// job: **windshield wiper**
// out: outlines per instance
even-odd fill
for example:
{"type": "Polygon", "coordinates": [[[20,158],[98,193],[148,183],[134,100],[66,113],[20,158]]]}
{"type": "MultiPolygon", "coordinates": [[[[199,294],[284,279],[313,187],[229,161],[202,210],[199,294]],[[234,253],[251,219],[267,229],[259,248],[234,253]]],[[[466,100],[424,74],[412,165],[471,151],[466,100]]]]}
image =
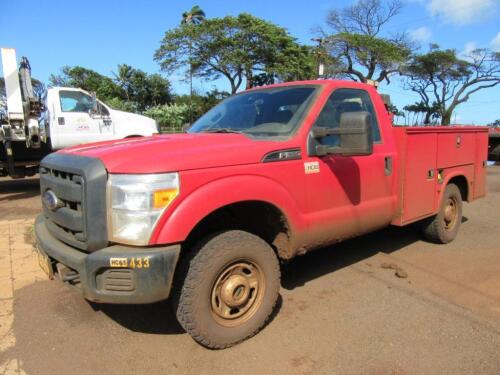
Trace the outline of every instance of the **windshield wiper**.
{"type": "Polygon", "coordinates": [[[242,132],[238,131],[228,128],[211,128],[213,129],[208,129],[203,131],[203,132],[210,133],[240,133],[242,132]]]}

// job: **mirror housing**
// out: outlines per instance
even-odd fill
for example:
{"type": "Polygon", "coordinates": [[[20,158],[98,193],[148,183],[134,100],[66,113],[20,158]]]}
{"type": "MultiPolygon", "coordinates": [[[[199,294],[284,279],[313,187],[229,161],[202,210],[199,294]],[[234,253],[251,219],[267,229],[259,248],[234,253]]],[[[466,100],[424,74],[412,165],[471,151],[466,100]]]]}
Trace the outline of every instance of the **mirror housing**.
{"type": "Polygon", "coordinates": [[[345,112],[341,114],[340,125],[338,128],[323,127],[314,127],[311,131],[311,138],[313,138],[313,144],[312,151],[313,155],[321,156],[328,154],[335,154],[345,156],[360,156],[373,154],[373,138],[370,114],[369,112],[345,112]],[[330,135],[338,135],[340,138],[340,146],[334,146],[322,145],[317,140],[330,135]]]}
{"type": "Polygon", "coordinates": [[[91,92],[91,102],[92,106],[90,110],[89,109],[89,113],[92,117],[92,115],[98,115],[99,113],[99,111],[97,103],[96,94],[95,92],[91,92]]]}
{"type": "Polygon", "coordinates": [[[185,123],[182,127],[182,131],[183,133],[187,133],[187,131],[191,128],[192,124],[188,123],[185,123]]]}

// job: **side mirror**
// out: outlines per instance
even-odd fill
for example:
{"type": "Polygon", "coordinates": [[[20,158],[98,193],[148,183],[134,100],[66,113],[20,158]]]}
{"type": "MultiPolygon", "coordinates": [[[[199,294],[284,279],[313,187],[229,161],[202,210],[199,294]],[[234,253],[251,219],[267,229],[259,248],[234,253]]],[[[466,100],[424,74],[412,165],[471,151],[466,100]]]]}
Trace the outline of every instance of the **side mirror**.
{"type": "Polygon", "coordinates": [[[321,156],[328,154],[336,154],[346,156],[359,156],[372,154],[373,150],[373,141],[370,112],[345,112],[341,114],[339,128],[319,127],[313,128],[311,132],[312,142],[310,149],[313,155],[321,156]],[[333,146],[323,145],[317,140],[332,135],[338,135],[341,143],[337,146],[333,146]]]}
{"type": "Polygon", "coordinates": [[[191,128],[192,124],[188,123],[184,124],[182,127],[182,131],[183,133],[187,133],[187,131],[191,128]]]}
{"type": "Polygon", "coordinates": [[[91,108],[89,111],[90,116],[99,114],[99,111],[97,103],[96,94],[95,92],[91,92],[91,108]]]}

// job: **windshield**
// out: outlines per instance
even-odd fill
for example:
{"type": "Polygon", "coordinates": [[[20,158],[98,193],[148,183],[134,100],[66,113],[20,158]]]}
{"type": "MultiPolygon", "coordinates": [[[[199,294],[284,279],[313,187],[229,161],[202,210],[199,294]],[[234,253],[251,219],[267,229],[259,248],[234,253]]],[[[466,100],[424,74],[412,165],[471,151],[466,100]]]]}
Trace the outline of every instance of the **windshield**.
{"type": "Polygon", "coordinates": [[[310,85],[308,86],[292,86],[255,90],[230,97],[216,106],[195,122],[188,132],[192,133],[207,132],[238,132],[257,137],[285,137],[291,135],[298,126],[307,107],[311,101],[317,86],[310,85]]]}

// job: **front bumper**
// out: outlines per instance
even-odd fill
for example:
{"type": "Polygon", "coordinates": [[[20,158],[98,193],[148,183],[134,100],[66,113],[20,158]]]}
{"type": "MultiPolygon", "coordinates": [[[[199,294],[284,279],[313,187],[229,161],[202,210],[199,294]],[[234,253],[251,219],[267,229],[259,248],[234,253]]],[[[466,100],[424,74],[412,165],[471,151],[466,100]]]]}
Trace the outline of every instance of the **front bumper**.
{"type": "Polygon", "coordinates": [[[35,225],[35,231],[39,250],[44,254],[49,257],[51,270],[66,284],[75,288],[87,299],[95,302],[125,304],[139,304],[156,302],[168,298],[172,284],[174,272],[180,253],[180,245],[174,245],[162,247],[137,247],[117,245],[104,248],[90,253],[86,253],[69,246],[54,237],[46,228],[44,214],[37,217],[35,225]]]}

